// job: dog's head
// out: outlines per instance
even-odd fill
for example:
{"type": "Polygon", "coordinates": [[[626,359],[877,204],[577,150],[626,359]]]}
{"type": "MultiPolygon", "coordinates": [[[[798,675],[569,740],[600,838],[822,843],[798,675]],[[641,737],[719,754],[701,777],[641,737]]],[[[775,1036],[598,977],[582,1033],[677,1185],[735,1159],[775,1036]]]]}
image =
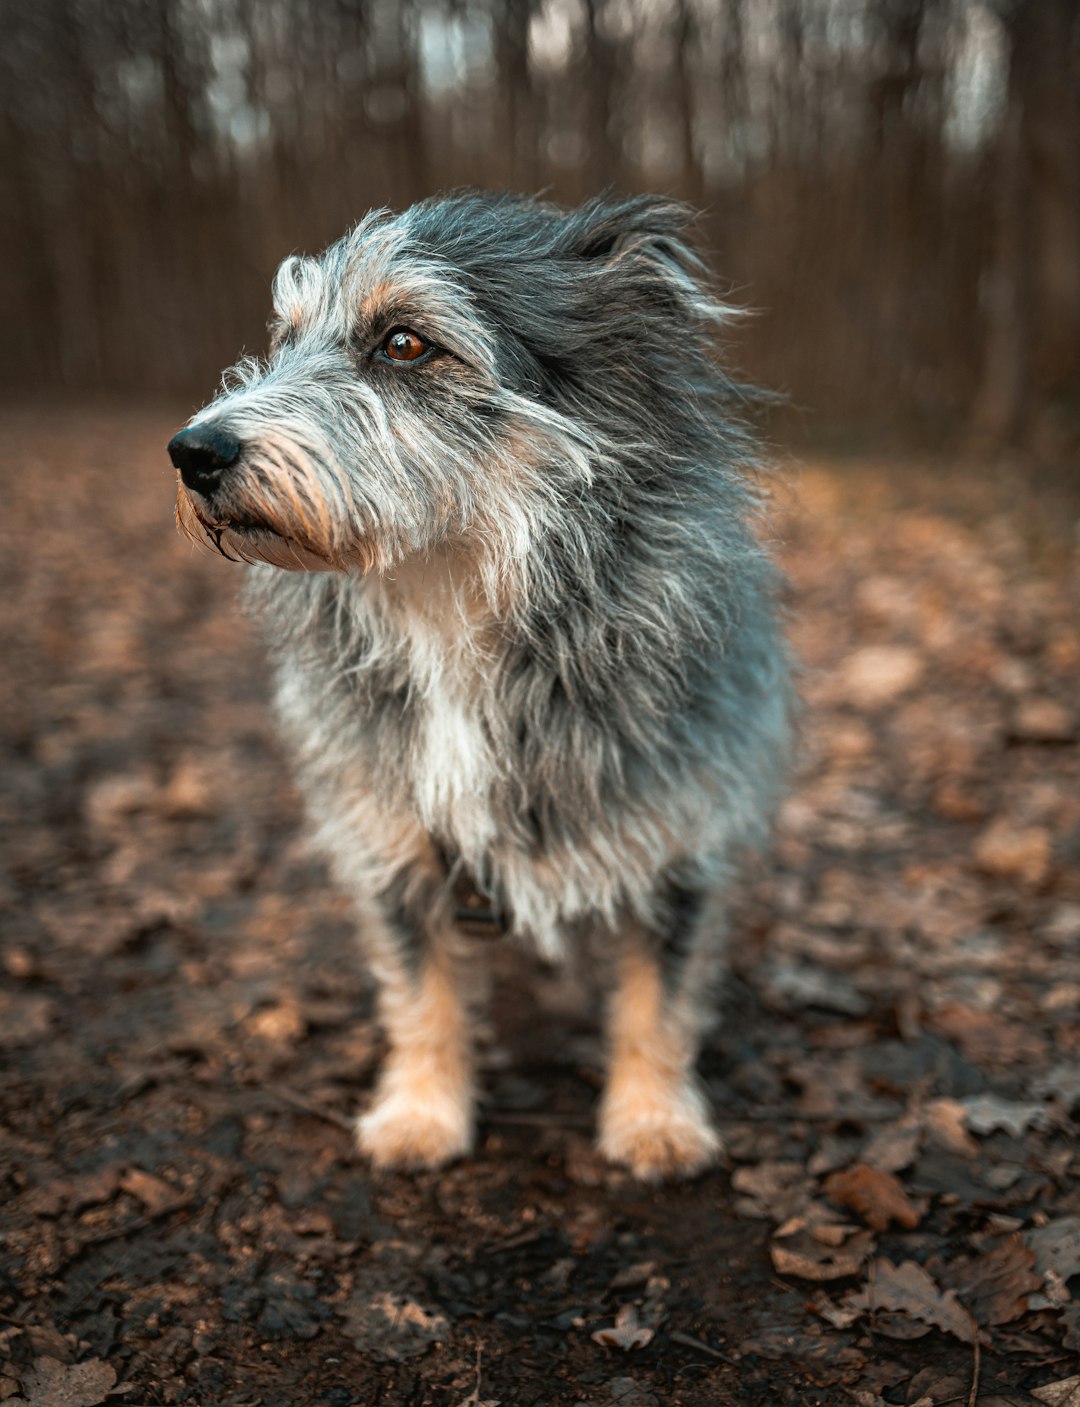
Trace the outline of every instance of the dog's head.
{"type": "Polygon", "coordinates": [[[727,314],[705,291],[700,263],[683,240],[690,216],[683,207],[658,198],[595,199],[570,213],[529,198],[464,194],[422,202],[400,214],[377,210],[318,258],[289,257],[276,273],[270,350],[266,360],[245,359],[226,375],[222,393],[173,438],[168,449],[179,472],[178,522],[188,536],[238,558],[309,570],[384,570],[406,557],[458,543],[482,563],[487,581],[504,580],[552,529],[588,557],[590,513],[599,512],[596,481],[617,482],[629,463],[677,454],[711,387],[709,325],[727,314]]]}

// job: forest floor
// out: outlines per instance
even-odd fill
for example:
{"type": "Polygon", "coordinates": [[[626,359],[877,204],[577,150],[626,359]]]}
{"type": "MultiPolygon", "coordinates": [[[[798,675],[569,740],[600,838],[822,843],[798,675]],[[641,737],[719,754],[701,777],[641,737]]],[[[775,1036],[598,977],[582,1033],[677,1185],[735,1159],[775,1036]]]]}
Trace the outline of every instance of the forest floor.
{"type": "Polygon", "coordinates": [[[589,1142],[602,1056],[593,1016],[556,973],[500,947],[496,1027],[483,1049],[484,1109],[476,1156],[437,1174],[373,1176],[353,1153],[347,1121],[363,1103],[381,1049],[346,907],[302,841],[299,801],[270,726],[264,658],[236,604],[243,568],[194,551],[173,532],[168,412],[4,412],[0,709],[3,945],[0,966],[0,1402],[44,1407],[178,1403],[218,1407],[422,1407],[772,1407],[776,1404],[1080,1405],[1080,618],[1079,485],[1021,468],[857,461],[789,467],[772,528],[792,583],[792,625],[807,706],[798,779],[771,853],[739,888],[732,971],[702,1066],[727,1146],[726,1166],[681,1187],[647,1188],[598,1162],[589,1142]]]}

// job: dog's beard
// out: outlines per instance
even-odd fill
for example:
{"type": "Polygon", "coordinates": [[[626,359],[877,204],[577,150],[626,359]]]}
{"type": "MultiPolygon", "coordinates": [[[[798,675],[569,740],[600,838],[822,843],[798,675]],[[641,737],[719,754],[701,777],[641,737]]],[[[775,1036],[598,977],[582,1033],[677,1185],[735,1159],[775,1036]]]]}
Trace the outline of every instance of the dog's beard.
{"type": "Polygon", "coordinates": [[[266,511],[229,511],[215,515],[208,503],[179,484],[176,517],[179,530],[196,545],[216,551],[230,560],[249,563],[264,563],[284,570],[312,572],[322,572],[358,570],[364,574],[379,565],[379,553],[374,545],[361,541],[344,550],[331,550],[318,543],[306,532],[266,511]]]}

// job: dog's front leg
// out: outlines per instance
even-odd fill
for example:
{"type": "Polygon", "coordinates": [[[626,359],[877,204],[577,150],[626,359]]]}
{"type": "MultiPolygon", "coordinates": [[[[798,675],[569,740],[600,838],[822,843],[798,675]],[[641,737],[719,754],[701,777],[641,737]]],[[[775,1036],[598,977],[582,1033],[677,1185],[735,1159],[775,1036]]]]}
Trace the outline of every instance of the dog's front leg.
{"type": "Polygon", "coordinates": [[[387,905],[371,904],[361,916],[361,937],[379,985],[379,1012],[390,1046],[369,1110],[357,1122],[357,1139],[360,1149],[379,1167],[434,1167],[468,1152],[473,1140],[474,1106],[470,1020],[449,919],[437,906],[417,923],[419,932],[408,930],[409,919],[402,913],[387,912],[387,905]]]}
{"type": "Polygon", "coordinates": [[[633,926],[621,936],[609,1002],[607,1028],[609,1052],[607,1079],[599,1113],[599,1151],[611,1161],[625,1165],[637,1176],[648,1181],[693,1175],[714,1161],[721,1148],[720,1139],[712,1125],[706,1097],[694,1070],[705,1018],[712,971],[718,963],[722,929],[707,922],[703,912],[694,912],[689,940],[673,972],[661,959],[662,939],[633,926]]]}

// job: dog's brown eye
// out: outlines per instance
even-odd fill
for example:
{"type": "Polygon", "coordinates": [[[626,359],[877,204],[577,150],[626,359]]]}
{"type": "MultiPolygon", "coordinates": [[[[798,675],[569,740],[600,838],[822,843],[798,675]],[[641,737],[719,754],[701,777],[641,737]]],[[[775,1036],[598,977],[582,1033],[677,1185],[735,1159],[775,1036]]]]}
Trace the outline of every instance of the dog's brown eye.
{"type": "Polygon", "coordinates": [[[416,333],[406,328],[398,328],[389,333],[382,345],[382,350],[390,360],[400,362],[412,362],[416,361],[432,350],[432,345],[416,333]]]}

